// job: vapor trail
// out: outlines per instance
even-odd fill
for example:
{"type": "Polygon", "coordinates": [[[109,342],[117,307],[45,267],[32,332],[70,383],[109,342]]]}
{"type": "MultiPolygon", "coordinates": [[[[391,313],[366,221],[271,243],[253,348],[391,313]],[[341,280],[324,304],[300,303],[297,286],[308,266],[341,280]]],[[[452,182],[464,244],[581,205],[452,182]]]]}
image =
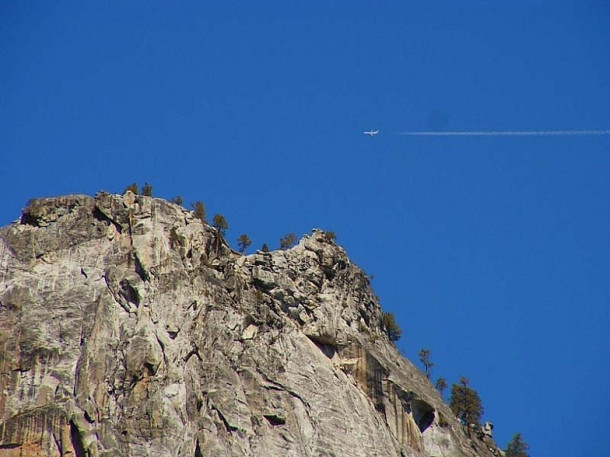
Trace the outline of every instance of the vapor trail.
{"type": "Polygon", "coordinates": [[[587,136],[610,135],[610,130],[557,130],[555,131],[422,131],[400,132],[396,133],[399,135],[410,136],[587,136]]]}

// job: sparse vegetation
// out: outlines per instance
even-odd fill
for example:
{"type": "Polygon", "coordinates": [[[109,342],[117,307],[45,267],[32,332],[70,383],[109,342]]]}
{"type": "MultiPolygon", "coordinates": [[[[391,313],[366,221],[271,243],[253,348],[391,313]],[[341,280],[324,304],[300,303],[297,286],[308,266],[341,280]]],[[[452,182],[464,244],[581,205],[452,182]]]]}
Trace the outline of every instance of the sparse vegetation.
{"type": "Polygon", "coordinates": [[[213,217],[212,226],[217,229],[222,236],[224,236],[226,231],[229,227],[229,225],[225,217],[221,214],[215,214],[213,217]]]}
{"type": "Polygon", "coordinates": [[[207,216],[205,206],[202,201],[197,201],[192,205],[193,207],[193,216],[197,219],[201,220],[202,222],[206,222],[206,218],[207,216]]]}
{"type": "Polygon", "coordinates": [[[142,188],[142,192],[140,193],[144,196],[152,197],[153,195],[153,187],[149,184],[147,183],[146,182],[142,188]]]}
{"type": "Polygon", "coordinates": [[[448,386],[446,381],[443,377],[439,377],[441,378],[438,378],[435,384],[435,386],[436,390],[440,393],[441,397],[443,397],[443,393],[444,391],[447,387],[448,386]]]}
{"type": "Polygon", "coordinates": [[[257,288],[256,292],[256,296],[257,304],[261,305],[265,301],[263,293],[259,290],[257,288]]]}
{"type": "Polygon", "coordinates": [[[426,348],[424,348],[420,350],[418,354],[420,362],[423,364],[425,370],[425,374],[428,379],[430,379],[431,375],[431,369],[434,365],[434,363],[430,361],[430,350],[426,348]]]}
{"type": "Polygon", "coordinates": [[[137,195],[139,192],[139,188],[137,183],[133,183],[129,185],[124,189],[123,194],[124,194],[128,191],[130,191],[135,194],[137,195]]]}
{"type": "Polygon", "coordinates": [[[221,214],[218,213],[213,216],[212,225],[218,232],[218,235],[214,238],[216,238],[216,254],[218,254],[220,246],[220,241],[224,236],[226,231],[230,227],[225,217],[221,214]]]}
{"type": "Polygon", "coordinates": [[[153,188],[151,184],[145,183],[141,190],[141,192],[137,183],[133,183],[129,185],[124,189],[123,194],[124,194],[128,191],[130,191],[135,194],[137,195],[141,195],[145,196],[152,197],[153,193],[153,188]]]}
{"type": "Polygon", "coordinates": [[[450,403],[449,405],[452,410],[461,421],[466,424],[479,424],[480,418],[483,413],[483,407],[478,393],[473,389],[468,386],[469,380],[462,376],[459,384],[452,384],[450,403]]]}
{"type": "Polygon", "coordinates": [[[262,253],[263,252],[267,252],[266,253],[270,252],[270,250],[267,244],[265,243],[264,243],[261,248],[262,253]]]}
{"type": "Polygon", "coordinates": [[[281,250],[285,250],[290,248],[296,244],[297,238],[296,234],[292,233],[289,233],[280,239],[280,248],[281,250]]]}
{"type": "Polygon", "coordinates": [[[246,234],[242,234],[237,240],[238,244],[238,249],[241,254],[245,253],[247,249],[252,243],[251,239],[246,234]]]}
{"type": "Polygon", "coordinates": [[[529,457],[528,451],[529,447],[525,442],[522,437],[520,433],[517,433],[508,444],[505,453],[505,457],[529,457]]]}
{"type": "Polygon", "coordinates": [[[171,203],[176,204],[182,206],[183,204],[183,200],[182,196],[178,195],[179,196],[173,197],[170,201],[171,203]]]}
{"type": "Polygon", "coordinates": [[[389,340],[393,342],[398,341],[401,337],[402,331],[398,325],[395,320],[394,314],[390,312],[382,312],[382,326],[388,336],[389,340]]]}
{"type": "Polygon", "coordinates": [[[331,231],[325,231],[325,235],[327,239],[329,242],[333,242],[336,240],[336,236],[335,232],[331,231]]]}

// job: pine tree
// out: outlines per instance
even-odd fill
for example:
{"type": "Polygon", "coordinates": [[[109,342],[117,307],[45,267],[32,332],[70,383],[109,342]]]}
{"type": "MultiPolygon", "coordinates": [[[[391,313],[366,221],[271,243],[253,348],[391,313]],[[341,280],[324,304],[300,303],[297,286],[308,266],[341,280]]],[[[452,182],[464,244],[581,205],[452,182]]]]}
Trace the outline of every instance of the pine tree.
{"type": "Polygon", "coordinates": [[[239,253],[244,254],[247,249],[252,243],[250,239],[246,234],[242,234],[237,240],[238,241],[239,253]]]}
{"type": "Polygon", "coordinates": [[[182,206],[183,202],[183,200],[182,196],[178,195],[179,196],[173,197],[170,201],[171,203],[176,204],[182,206]]]}
{"type": "Polygon", "coordinates": [[[212,226],[218,231],[218,236],[216,236],[216,254],[218,254],[221,240],[224,236],[226,231],[229,227],[229,225],[225,217],[221,214],[216,213],[213,218],[212,226]]]}
{"type": "Polygon", "coordinates": [[[430,361],[430,350],[428,349],[421,349],[419,352],[419,358],[425,369],[425,373],[427,378],[430,379],[431,375],[431,369],[434,365],[434,363],[430,361]]]}
{"type": "Polygon", "coordinates": [[[329,242],[333,242],[336,240],[336,236],[335,232],[331,231],[326,231],[324,232],[326,237],[329,242]]]}
{"type": "Polygon", "coordinates": [[[195,218],[200,220],[203,222],[207,221],[206,220],[206,212],[205,205],[200,201],[196,201],[193,205],[193,211],[194,209],[193,215],[195,218]]]}
{"type": "Polygon", "coordinates": [[[137,195],[139,193],[139,189],[137,183],[133,183],[129,185],[124,189],[123,194],[124,194],[128,191],[130,191],[135,194],[137,195]]]}
{"type": "Polygon", "coordinates": [[[529,447],[525,442],[522,437],[520,433],[517,433],[508,444],[505,453],[505,457],[529,457],[528,451],[529,447]]]}
{"type": "Polygon", "coordinates": [[[215,214],[213,218],[212,226],[217,229],[223,237],[227,229],[228,231],[229,225],[225,217],[221,214],[215,214]]]}
{"type": "Polygon", "coordinates": [[[291,247],[295,245],[297,240],[297,236],[293,233],[289,233],[280,239],[280,249],[283,250],[289,249],[291,247]]]}
{"type": "Polygon", "coordinates": [[[483,407],[478,393],[473,389],[468,386],[468,379],[464,377],[460,377],[460,385],[453,384],[451,390],[450,407],[457,417],[465,423],[468,424],[479,424],[480,418],[483,413],[483,407]]]}
{"type": "Polygon", "coordinates": [[[147,183],[146,182],[142,188],[142,195],[145,196],[152,197],[153,193],[153,187],[149,184],[147,183]]]}
{"type": "Polygon", "coordinates": [[[445,379],[441,377],[439,378],[438,378],[436,382],[435,387],[438,391],[440,394],[442,398],[444,390],[447,388],[447,383],[445,379]]]}
{"type": "Polygon", "coordinates": [[[398,325],[395,320],[394,314],[390,312],[382,312],[382,325],[386,332],[390,341],[394,342],[399,340],[401,337],[402,331],[398,325]]]}

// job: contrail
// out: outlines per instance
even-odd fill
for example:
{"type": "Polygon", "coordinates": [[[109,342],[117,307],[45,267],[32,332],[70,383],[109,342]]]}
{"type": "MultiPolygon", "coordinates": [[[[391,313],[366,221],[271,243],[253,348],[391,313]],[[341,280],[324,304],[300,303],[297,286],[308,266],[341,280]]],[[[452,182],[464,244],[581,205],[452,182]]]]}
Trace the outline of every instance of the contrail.
{"type": "Polygon", "coordinates": [[[589,136],[610,135],[610,130],[552,130],[548,131],[416,131],[398,132],[397,135],[412,136],[589,136]]]}

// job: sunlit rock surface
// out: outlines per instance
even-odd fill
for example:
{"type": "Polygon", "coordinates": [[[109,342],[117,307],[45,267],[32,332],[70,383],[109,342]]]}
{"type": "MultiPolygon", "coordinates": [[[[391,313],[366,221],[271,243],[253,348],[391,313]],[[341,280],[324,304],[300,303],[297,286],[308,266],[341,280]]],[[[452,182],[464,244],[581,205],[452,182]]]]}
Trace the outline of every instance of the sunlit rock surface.
{"type": "Polygon", "coordinates": [[[178,205],[128,192],[122,196],[100,193],[94,198],[82,195],[33,200],[24,211],[20,221],[0,231],[0,457],[15,456],[336,456],[388,457],[397,456],[490,456],[498,453],[492,439],[469,436],[422,373],[397,353],[380,326],[381,311],[368,279],[324,231],[315,230],[290,250],[242,256],[231,250],[218,233],[178,205]]]}

